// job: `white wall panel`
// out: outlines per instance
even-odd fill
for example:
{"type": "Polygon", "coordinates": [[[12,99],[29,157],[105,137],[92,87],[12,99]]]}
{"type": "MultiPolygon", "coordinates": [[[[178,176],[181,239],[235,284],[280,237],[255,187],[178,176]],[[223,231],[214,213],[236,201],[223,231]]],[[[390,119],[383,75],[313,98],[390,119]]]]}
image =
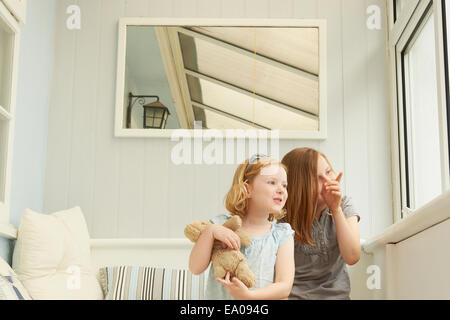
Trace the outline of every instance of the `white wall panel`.
{"type": "Polygon", "coordinates": [[[188,18],[192,17],[196,17],[197,9],[197,1],[174,0],[173,0],[173,6],[174,4],[173,13],[173,17],[184,17],[188,18]]]}
{"type": "MultiPolygon", "coordinates": [[[[186,164],[176,165],[171,164],[168,175],[169,183],[169,191],[168,208],[167,213],[169,217],[169,237],[182,237],[184,226],[189,222],[195,220],[194,215],[194,207],[195,173],[195,166],[186,164]]],[[[208,199],[213,198],[209,194],[208,199]]]]}
{"type": "Polygon", "coordinates": [[[345,170],[344,135],[344,108],[343,75],[343,67],[342,18],[342,12],[341,1],[318,0],[318,18],[327,19],[327,37],[328,41],[327,45],[328,75],[327,83],[328,97],[328,107],[327,109],[328,119],[327,123],[328,127],[328,138],[316,147],[326,154],[332,164],[334,169],[338,172],[344,172],[342,183],[342,190],[346,192],[347,175],[352,173],[345,170]]]}
{"type": "Polygon", "coordinates": [[[369,234],[377,234],[393,223],[390,169],[390,125],[389,110],[390,110],[388,93],[389,87],[387,63],[387,53],[385,45],[387,23],[385,1],[383,0],[366,0],[366,7],[373,5],[380,7],[381,29],[367,30],[367,73],[368,117],[367,137],[368,145],[367,155],[368,179],[368,195],[370,227],[369,234]],[[376,199],[383,199],[383,201],[373,201],[376,199]]]}
{"type": "Polygon", "coordinates": [[[269,0],[245,0],[245,16],[242,18],[267,18],[269,15],[269,0]]]}
{"type": "Polygon", "coordinates": [[[98,90],[97,104],[95,108],[95,140],[93,200],[92,212],[84,214],[90,214],[92,223],[89,227],[90,234],[99,238],[107,238],[117,234],[119,208],[117,199],[119,199],[119,175],[120,169],[118,140],[113,138],[114,119],[112,107],[115,103],[115,97],[110,93],[115,91],[115,82],[110,79],[115,79],[116,53],[111,51],[117,44],[117,16],[124,15],[125,0],[117,0],[113,2],[102,1],[101,5],[102,14],[100,30],[101,34],[99,41],[98,78],[97,92],[98,90]]]}
{"type": "Polygon", "coordinates": [[[449,219],[394,245],[389,245],[386,257],[386,269],[388,282],[387,299],[415,299],[419,300],[426,299],[450,299],[450,275],[448,271],[450,264],[450,252],[448,249],[448,243],[450,243],[450,219],[449,219]]]}
{"type": "Polygon", "coordinates": [[[222,3],[228,1],[214,0],[197,0],[197,17],[210,18],[220,18],[222,14],[222,3]]]}
{"type": "Polygon", "coordinates": [[[79,206],[84,209],[85,215],[88,225],[92,227],[94,173],[95,167],[95,117],[98,98],[97,91],[99,75],[100,25],[101,7],[102,3],[98,1],[79,0],[78,4],[82,9],[82,30],[89,30],[89,32],[72,31],[76,34],[76,46],[74,54],[74,61],[75,67],[73,73],[72,110],[69,114],[70,118],[68,125],[70,129],[69,151],[70,159],[68,186],[68,207],[79,206]]]}
{"type": "MultiPolygon", "coordinates": [[[[361,234],[365,235],[370,234],[369,172],[368,146],[369,142],[368,137],[369,118],[368,109],[369,96],[368,91],[368,66],[370,62],[367,51],[366,6],[365,1],[357,0],[342,1],[342,43],[343,55],[342,59],[343,71],[343,94],[344,134],[343,149],[345,161],[344,177],[346,181],[346,193],[352,197],[356,207],[360,212],[361,221],[359,225],[361,234]]],[[[383,82],[380,86],[385,86],[383,82]]],[[[330,99],[330,104],[334,100],[330,99]]]]}
{"type": "Polygon", "coordinates": [[[239,0],[231,0],[227,1],[222,1],[222,17],[233,18],[244,18],[245,16],[245,1],[239,0]]]}
{"type": "Polygon", "coordinates": [[[48,126],[48,114],[50,97],[51,79],[50,71],[53,63],[53,46],[56,0],[44,0],[37,2],[28,2],[27,9],[29,14],[26,24],[21,25],[20,42],[20,51],[18,65],[17,99],[14,114],[14,146],[11,177],[10,214],[10,223],[15,226],[19,225],[21,216],[25,208],[30,208],[37,211],[42,211],[44,199],[46,154],[48,126]]]}
{"type": "Polygon", "coordinates": [[[67,7],[73,4],[73,1],[67,0],[62,0],[56,2],[55,23],[55,35],[51,93],[49,111],[46,166],[44,196],[44,211],[55,211],[68,208],[70,166],[71,162],[70,149],[71,151],[71,129],[70,131],[73,96],[74,77],[76,64],[77,33],[66,28],[66,20],[68,16],[65,12],[67,7]]]}
{"type": "Polygon", "coordinates": [[[170,224],[169,225],[168,202],[174,199],[170,195],[170,187],[168,177],[161,176],[162,171],[166,173],[169,171],[170,157],[170,149],[165,139],[156,139],[152,142],[146,141],[145,147],[143,175],[144,190],[143,233],[143,237],[148,238],[163,238],[168,236],[170,224]]]}
{"type": "Polygon", "coordinates": [[[149,0],[148,3],[148,15],[152,17],[168,17],[173,16],[173,1],[161,0],[149,0]]]}
{"type": "Polygon", "coordinates": [[[294,0],[270,0],[269,3],[269,14],[270,18],[292,18],[294,14],[293,7],[294,9],[294,0]]]}
{"type": "MultiPolygon", "coordinates": [[[[300,18],[309,19],[316,18],[318,14],[318,11],[319,1],[315,0],[294,0],[294,17],[296,18],[300,18]]],[[[326,5],[328,5],[332,3],[334,1],[328,1],[326,5]]]]}

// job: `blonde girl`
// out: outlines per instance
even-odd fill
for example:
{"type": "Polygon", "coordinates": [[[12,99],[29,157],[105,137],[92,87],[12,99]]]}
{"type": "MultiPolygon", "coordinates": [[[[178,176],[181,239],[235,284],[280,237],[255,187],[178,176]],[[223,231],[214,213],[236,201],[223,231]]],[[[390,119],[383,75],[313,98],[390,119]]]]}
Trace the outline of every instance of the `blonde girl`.
{"type": "Polygon", "coordinates": [[[250,290],[238,279],[227,272],[224,279],[214,279],[214,271],[212,266],[207,280],[206,299],[284,299],[288,297],[292,287],[295,267],[294,262],[294,250],[293,231],[288,223],[275,223],[282,216],[287,197],[287,179],[286,168],[280,163],[266,156],[255,155],[238,166],[234,176],[232,185],[225,198],[225,205],[230,214],[217,216],[209,221],[213,223],[203,232],[191,251],[189,265],[190,270],[195,274],[199,274],[206,270],[209,264],[214,240],[218,240],[231,250],[240,250],[248,260],[248,265],[255,275],[258,283],[250,290]],[[233,231],[221,225],[233,215],[239,215],[242,219],[242,229],[252,237],[252,242],[250,246],[241,248],[239,238],[233,231]]]}
{"type": "Polygon", "coordinates": [[[287,213],[285,219],[295,231],[295,277],[292,291],[288,299],[349,299],[350,285],[346,264],[351,265],[355,264],[360,259],[360,242],[358,224],[360,218],[356,211],[350,198],[342,195],[340,187],[341,173],[337,175],[325,155],[311,148],[297,148],[285,155],[282,162],[288,169],[288,186],[289,198],[286,204],[287,213]]]}

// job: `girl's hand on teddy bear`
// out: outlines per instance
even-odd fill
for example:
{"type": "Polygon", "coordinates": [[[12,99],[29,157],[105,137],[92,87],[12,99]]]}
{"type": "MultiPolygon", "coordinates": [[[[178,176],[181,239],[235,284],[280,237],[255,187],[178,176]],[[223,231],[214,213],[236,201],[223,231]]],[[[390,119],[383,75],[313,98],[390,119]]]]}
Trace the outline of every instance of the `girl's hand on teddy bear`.
{"type": "Polygon", "coordinates": [[[240,239],[238,235],[233,231],[225,227],[219,225],[215,225],[213,224],[209,226],[211,232],[212,232],[214,239],[221,241],[224,249],[228,247],[229,248],[236,250],[240,250],[240,239]]]}
{"type": "Polygon", "coordinates": [[[232,277],[232,279],[229,271],[227,271],[225,278],[226,279],[216,278],[216,282],[217,281],[222,284],[230,295],[236,299],[240,300],[244,300],[252,298],[251,297],[251,292],[244,283],[237,278],[238,277],[232,277]]]}

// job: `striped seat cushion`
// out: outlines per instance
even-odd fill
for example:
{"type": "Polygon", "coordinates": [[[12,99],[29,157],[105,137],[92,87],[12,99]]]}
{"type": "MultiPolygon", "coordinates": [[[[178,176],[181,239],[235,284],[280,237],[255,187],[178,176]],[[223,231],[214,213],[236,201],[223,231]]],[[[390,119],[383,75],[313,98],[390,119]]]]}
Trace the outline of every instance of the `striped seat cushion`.
{"type": "Polygon", "coordinates": [[[200,300],[204,299],[204,275],[193,275],[189,270],[183,269],[157,268],[149,267],[127,266],[115,266],[113,267],[105,267],[100,269],[100,281],[105,292],[105,300],[200,300]]]}
{"type": "Polygon", "coordinates": [[[30,300],[32,299],[30,295],[14,271],[7,262],[0,258],[0,300],[30,300]]]}
{"type": "Polygon", "coordinates": [[[17,277],[12,275],[6,276],[0,275],[0,300],[33,300],[25,288],[17,277]]]}

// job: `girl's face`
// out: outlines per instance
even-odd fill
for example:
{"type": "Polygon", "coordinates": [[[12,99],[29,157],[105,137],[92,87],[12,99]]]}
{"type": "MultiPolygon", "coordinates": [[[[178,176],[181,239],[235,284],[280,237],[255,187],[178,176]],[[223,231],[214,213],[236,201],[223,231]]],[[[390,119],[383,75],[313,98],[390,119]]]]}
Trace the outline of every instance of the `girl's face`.
{"type": "Polygon", "coordinates": [[[259,174],[254,178],[252,182],[248,184],[249,207],[257,209],[265,214],[276,213],[280,212],[283,208],[286,202],[288,196],[287,191],[287,175],[285,169],[275,164],[263,168],[259,174]]]}
{"type": "Polygon", "coordinates": [[[321,156],[319,156],[317,169],[318,179],[318,207],[324,206],[325,202],[321,193],[323,186],[328,180],[333,180],[337,179],[335,173],[331,170],[330,166],[326,160],[321,156]]]}

